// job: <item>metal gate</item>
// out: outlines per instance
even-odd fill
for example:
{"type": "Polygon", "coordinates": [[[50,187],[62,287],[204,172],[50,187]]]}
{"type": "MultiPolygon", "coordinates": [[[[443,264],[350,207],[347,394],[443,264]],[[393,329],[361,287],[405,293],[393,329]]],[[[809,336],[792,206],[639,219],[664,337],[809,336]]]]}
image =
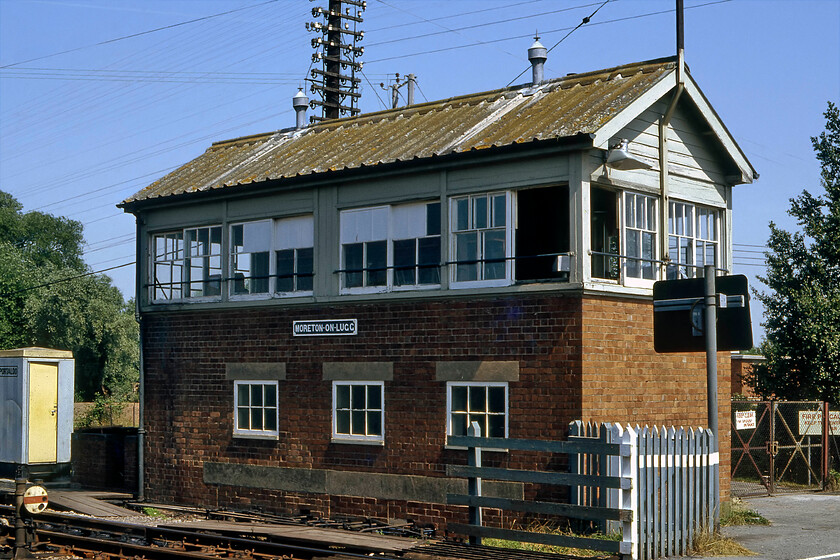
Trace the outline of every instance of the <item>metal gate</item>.
{"type": "Polygon", "coordinates": [[[732,495],[740,497],[820,490],[829,471],[840,471],[840,410],[830,410],[823,402],[787,401],[773,401],[765,402],[732,400],[731,477],[732,495]],[[826,437],[822,436],[825,423],[828,429],[826,437]],[[822,419],[827,411],[827,423],[822,419]]]}

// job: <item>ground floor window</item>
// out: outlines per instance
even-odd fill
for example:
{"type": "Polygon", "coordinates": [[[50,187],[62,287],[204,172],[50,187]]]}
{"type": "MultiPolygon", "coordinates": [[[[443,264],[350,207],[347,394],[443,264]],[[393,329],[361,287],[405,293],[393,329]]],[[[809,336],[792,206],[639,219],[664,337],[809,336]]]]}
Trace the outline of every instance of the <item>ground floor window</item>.
{"type": "Polygon", "coordinates": [[[333,381],[333,439],[362,442],[384,442],[384,383],[380,381],[333,381]]]}
{"type": "Polygon", "coordinates": [[[474,421],[479,423],[482,437],[491,437],[502,438],[507,437],[508,429],[507,413],[508,407],[508,383],[458,382],[448,382],[447,387],[447,435],[459,436],[467,434],[468,427],[474,421]]]}
{"type": "Polygon", "coordinates": [[[234,381],[234,401],[235,415],[234,434],[244,436],[263,436],[276,437],[278,433],[278,412],[277,399],[278,385],[276,381],[248,381],[234,381]]]}

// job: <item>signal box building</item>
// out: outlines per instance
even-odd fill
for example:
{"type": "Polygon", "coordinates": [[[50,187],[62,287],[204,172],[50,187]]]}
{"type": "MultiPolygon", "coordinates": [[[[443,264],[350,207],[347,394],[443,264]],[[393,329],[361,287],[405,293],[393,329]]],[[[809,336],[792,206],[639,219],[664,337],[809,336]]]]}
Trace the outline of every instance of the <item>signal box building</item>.
{"type": "MultiPolygon", "coordinates": [[[[148,499],[186,504],[402,518],[444,524],[446,494],[463,482],[445,477],[445,464],[464,464],[466,452],[447,446],[447,434],[464,434],[472,420],[490,437],[566,439],[570,420],[706,427],[705,355],[654,353],[652,287],[654,280],[694,275],[707,262],[731,270],[732,188],[758,176],[692,78],[675,59],[662,59],[214,143],[205,153],[120,204],[137,218],[138,286],[144,379],[145,491],[148,499]]],[[[719,354],[722,490],[728,493],[729,354],[719,354]]],[[[485,463],[517,468],[545,468],[530,456],[500,451],[485,453],[485,463]]],[[[492,493],[523,494],[517,485],[489,489],[492,493]]]]}

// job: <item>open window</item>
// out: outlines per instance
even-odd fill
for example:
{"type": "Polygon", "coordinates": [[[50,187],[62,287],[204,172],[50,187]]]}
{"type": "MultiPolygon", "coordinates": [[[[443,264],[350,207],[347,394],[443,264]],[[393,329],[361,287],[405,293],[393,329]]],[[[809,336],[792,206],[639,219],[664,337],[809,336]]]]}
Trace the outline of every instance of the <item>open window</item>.
{"type": "Polygon", "coordinates": [[[618,222],[618,194],[604,188],[592,187],[590,196],[591,260],[591,276],[597,279],[618,280],[620,275],[620,244],[618,222]]]}
{"type": "Polygon", "coordinates": [[[184,300],[205,300],[219,297],[221,293],[221,226],[191,228],[154,234],[151,241],[153,253],[152,257],[150,285],[152,300],[157,303],[184,300]]]}
{"type": "Polygon", "coordinates": [[[230,269],[231,273],[230,296],[235,299],[254,297],[278,297],[310,295],[313,291],[314,221],[312,214],[294,217],[246,222],[232,225],[230,231],[230,269]]]}
{"type": "Polygon", "coordinates": [[[559,256],[567,254],[569,250],[569,202],[568,191],[566,187],[555,186],[522,190],[517,192],[516,250],[516,281],[527,282],[551,280],[567,280],[570,272],[557,266],[559,256]]]}

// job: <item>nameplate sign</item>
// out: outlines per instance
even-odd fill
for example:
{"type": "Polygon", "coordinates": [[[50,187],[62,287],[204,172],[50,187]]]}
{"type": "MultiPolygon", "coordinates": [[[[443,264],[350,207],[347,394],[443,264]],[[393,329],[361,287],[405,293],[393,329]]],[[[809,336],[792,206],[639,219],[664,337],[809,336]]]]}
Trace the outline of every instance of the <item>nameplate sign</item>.
{"type": "Polygon", "coordinates": [[[18,374],[18,366],[0,366],[0,377],[16,377],[18,374]]]}
{"type": "Polygon", "coordinates": [[[293,336],[349,336],[357,334],[357,319],[336,319],[332,320],[293,321],[293,336]]]}

